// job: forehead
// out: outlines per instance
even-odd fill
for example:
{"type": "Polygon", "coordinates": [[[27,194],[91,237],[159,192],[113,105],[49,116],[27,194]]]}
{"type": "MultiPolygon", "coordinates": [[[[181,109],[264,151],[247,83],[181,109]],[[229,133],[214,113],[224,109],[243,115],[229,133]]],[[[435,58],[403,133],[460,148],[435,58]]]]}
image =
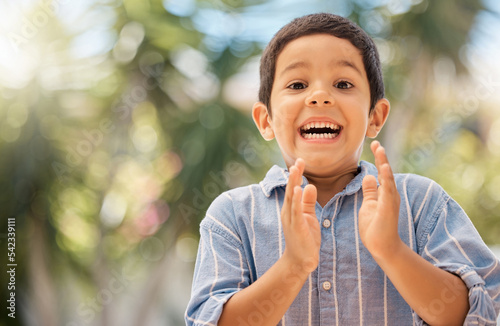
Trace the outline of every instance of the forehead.
{"type": "Polygon", "coordinates": [[[354,68],[364,74],[363,59],[360,50],[355,47],[349,40],[340,38],[327,34],[314,34],[312,35],[302,36],[288,43],[277,57],[276,66],[276,73],[279,73],[288,67],[293,66],[298,63],[317,62],[319,61],[334,64],[340,64],[348,67],[352,64],[354,68]]]}

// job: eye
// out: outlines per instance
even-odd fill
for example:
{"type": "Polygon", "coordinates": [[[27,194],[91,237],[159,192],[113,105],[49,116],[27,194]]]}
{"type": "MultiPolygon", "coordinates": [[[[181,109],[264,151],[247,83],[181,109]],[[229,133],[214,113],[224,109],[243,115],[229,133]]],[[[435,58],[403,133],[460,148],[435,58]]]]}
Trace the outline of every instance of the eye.
{"type": "Polygon", "coordinates": [[[336,88],[343,89],[349,89],[353,87],[354,87],[354,85],[347,81],[339,81],[338,83],[334,85],[336,88]]]}
{"type": "Polygon", "coordinates": [[[304,83],[300,82],[293,82],[293,83],[287,86],[287,88],[294,90],[299,90],[304,89],[308,86],[304,83]]]}

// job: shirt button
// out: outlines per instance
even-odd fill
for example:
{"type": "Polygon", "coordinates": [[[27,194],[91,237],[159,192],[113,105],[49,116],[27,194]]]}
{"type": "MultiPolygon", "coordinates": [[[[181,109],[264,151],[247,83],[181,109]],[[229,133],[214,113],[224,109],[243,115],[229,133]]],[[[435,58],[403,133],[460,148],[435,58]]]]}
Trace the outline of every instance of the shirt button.
{"type": "Polygon", "coordinates": [[[329,219],[324,219],[322,224],[324,228],[329,228],[331,225],[331,223],[329,219]]]}
{"type": "Polygon", "coordinates": [[[331,289],[331,283],[328,281],[324,281],[322,285],[323,289],[327,291],[331,289]]]}

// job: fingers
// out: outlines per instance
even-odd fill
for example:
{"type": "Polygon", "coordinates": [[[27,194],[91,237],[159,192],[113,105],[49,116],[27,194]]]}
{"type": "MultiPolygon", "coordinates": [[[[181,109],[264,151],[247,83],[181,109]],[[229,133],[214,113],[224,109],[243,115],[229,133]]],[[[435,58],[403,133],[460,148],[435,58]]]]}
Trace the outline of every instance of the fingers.
{"type": "Polygon", "coordinates": [[[372,175],[368,175],[364,177],[362,184],[363,197],[363,201],[374,200],[376,201],[378,199],[378,195],[377,182],[374,176],[372,175]]]}
{"type": "Polygon", "coordinates": [[[382,147],[378,141],[373,141],[370,146],[375,158],[375,164],[380,171],[380,167],[384,164],[389,164],[388,159],[385,152],[385,148],[383,146],[382,147]]]}
{"type": "MultiPolygon", "coordinates": [[[[302,184],[302,175],[304,170],[305,164],[303,160],[299,158],[289,169],[289,180],[285,192],[285,196],[283,205],[282,210],[282,223],[291,223],[292,213],[292,207],[294,200],[295,193],[294,189],[302,184]]],[[[299,202],[300,202],[300,196],[298,198],[299,202]]]]}
{"type": "Polygon", "coordinates": [[[378,164],[377,149],[381,146],[380,143],[378,141],[373,141],[370,146],[370,147],[375,159],[375,164],[378,168],[378,164]]]}
{"type": "Polygon", "coordinates": [[[380,199],[384,202],[399,202],[399,196],[395,182],[393,172],[388,160],[384,147],[380,145],[379,141],[373,141],[371,145],[371,149],[375,157],[375,164],[377,168],[379,177],[378,178],[381,186],[380,199]]]}
{"type": "Polygon", "coordinates": [[[299,172],[300,178],[300,185],[302,182],[302,178],[301,178],[304,171],[305,165],[305,163],[303,159],[302,158],[298,158],[295,163],[295,165],[297,168],[299,172]]]}
{"type": "Polygon", "coordinates": [[[400,198],[395,182],[393,173],[388,163],[382,165],[379,171],[379,178],[381,186],[380,188],[379,199],[383,206],[389,205],[393,205],[397,208],[399,206],[400,198]]]}
{"type": "Polygon", "coordinates": [[[296,186],[293,190],[293,199],[291,205],[292,209],[291,210],[291,221],[290,221],[292,226],[301,220],[303,211],[302,208],[301,202],[302,192],[303,192],[301,187],[300,186],[296,186]]]}
{"type": "Polygon", "coordinates": [[[371,144],[371,149],[374,155],[375,159],[375,164],[379,173],[380,184],[383,184],[383,181],[386,180],[390,181],[394,179],[392,169],[389,163],[384,147],[380,145],[379,141],[373,141],[371,144]]]}
{"type": "Polygon", "coordinates": [[[317,190],[315,186],[308,184],[303,190],[300,186],[296,186],[293,190],[293,194],[291,206],[291,217],[290,221],[292,226],[296,226],[301,224],[304,220],[304,216],[315,216],[315,208],[317,196],[317,190]]]}
{"type": "Polygon", "coordinates": [[[314,215],[315,213],[315,207],[317,199],[317,190],[315,186],[310,184],[307,184],[303,191],[302,198],[302,202],[303,212],[307,214],[314,215]]]}

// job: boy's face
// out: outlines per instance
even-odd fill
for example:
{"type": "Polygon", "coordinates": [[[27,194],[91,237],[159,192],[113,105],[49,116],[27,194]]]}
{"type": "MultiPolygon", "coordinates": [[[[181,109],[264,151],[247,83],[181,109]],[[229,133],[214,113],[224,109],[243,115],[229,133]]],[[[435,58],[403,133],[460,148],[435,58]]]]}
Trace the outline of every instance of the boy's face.
{"type": "Polygon", "coordinates": [[[257,103],[254,107],[254,119],[265,139],[276,138],[287,166],[292,165],[298,157],[303,158],[306,164],[306,173],[318,176],[327,176],[336,174],[344,170],[351,170],[357,167],[365,136],[375,137],[385,121],[389,109],[387,100],[381,100],[375,105],[374,113],[369,114],[370,102],[370,90],[360,51],[348,41],[326,34],[316,34],[301,37],[287,44],[277,58],[275,76],[270,101],[272,117],[268,115],[268,111],[262,103],[257,103]]]}

